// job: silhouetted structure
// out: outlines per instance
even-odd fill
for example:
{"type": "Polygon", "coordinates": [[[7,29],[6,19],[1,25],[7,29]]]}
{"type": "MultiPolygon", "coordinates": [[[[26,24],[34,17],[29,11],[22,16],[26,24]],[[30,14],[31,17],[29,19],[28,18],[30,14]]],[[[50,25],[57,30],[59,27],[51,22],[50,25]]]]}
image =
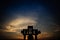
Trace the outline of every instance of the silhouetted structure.
{"type": "Polygon", "coordinates": [[[24,35],[24,40],[26,40],[26,35],[28,35],[28,40],[33,40],[33,35],[35,35],[35,40],[37,40],[37,35],[42,32],[38,31],[38,29],[33,29],[33,26],[28,26],[28,29],[24,29],[20,32],[24,35]]]}

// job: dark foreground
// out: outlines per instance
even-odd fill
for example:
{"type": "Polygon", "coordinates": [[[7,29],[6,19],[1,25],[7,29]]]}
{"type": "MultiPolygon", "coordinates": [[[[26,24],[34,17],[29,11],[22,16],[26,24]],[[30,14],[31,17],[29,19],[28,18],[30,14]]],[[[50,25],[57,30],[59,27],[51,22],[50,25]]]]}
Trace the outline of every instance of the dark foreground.
{"type": "MultiPolygon", "coordinates": [[[[37,40],[60,40],[60,37],[54,38],[56,37],[52,38],[47,38],[41,39],[41,38],[37,40]]],[[[25,40],[23,39],[5,39],[7,38],[3,39],[5,38],[0,38],[0,40],[25,40]]],[[[26,38],[26,40],[27,40],[27,39],[26,38]]]]}
{"type": "MultiPolygon", "coordinates": [[[[0,39],[1,40],[25,40],[23,39],[0,39]]],[[[40,40],[60,40],[60,39],[37,39],[40,40]]],[[[27,39],[26,38],[26,40],[27,40],[27,39]]]]}

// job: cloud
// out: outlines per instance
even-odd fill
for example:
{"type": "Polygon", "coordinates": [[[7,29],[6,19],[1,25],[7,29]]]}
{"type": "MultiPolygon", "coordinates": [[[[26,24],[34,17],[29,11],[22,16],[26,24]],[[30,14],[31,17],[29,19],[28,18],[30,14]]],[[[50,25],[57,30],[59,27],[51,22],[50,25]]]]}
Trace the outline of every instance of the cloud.
{"type": "Polygon", "coordinates": [[[38,35],[38,39],[40,39],[49,38],[53,36],[53,33],[49,32],[42,32],[42,33],[38,35]]]}
{"type": "MultiPolygon", "coordinates": [[[[9,32],[2,30],[0,30],[0,36],[1,34],[0,38],[2,35],[3,39],[5,36],[7,40],[7,38],[10,39],[23,39],[23,35],[21,33],[15,32],[9,32]]],[[[53,33],[43,32],[37,36],[38,39],[43,38],[53,37],[51,36],[54,34],[51,34],[53,33]]]]}

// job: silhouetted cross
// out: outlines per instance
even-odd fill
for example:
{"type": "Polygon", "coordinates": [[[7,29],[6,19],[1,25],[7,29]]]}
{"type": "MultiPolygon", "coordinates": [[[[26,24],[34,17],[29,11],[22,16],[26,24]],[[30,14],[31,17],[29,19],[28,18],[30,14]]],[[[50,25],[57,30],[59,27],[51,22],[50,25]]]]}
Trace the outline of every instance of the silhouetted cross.
{"type": "Polygon", "coordinates": [[[24,40],[26,40],[26,35],[28,35],[28,40],[33,40],[33,35],[35,35],[35,40],[37,40],[37,35],[42,32],[38,31],[38,29],[33,29],[33,26],[28,26],[28,29],[24,29],[20,32],[24,35],[24,40]]]}

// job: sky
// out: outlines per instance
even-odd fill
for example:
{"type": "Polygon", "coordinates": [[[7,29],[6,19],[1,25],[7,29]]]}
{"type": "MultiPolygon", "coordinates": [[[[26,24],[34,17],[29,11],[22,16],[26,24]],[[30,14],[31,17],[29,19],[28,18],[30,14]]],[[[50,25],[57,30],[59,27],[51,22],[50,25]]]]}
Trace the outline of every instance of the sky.
{"type": "Polygon", "coordinates": [[[49,0],[43,1],[45,0],[28,0],[30,1],[26,0],[11,0],[7,1],[9,0],[4,1],[6,0],[1,0],[0,3],[1,1],[0,6],[1,4],[0,10],[1,14],[0,15],[0,31],[1,37],[0,38],[1,38],[5,37],[10,39],[13,38],[13,39],[18,38],[18,39],[22,38],[23,40],[23,35],[21,34],[21,30],[24,29],[28,29],[26,28],[30,25],[33,25],[33,28],[37,29],[42,32],[41,33],[41,34],[38,35],[38,39],[41,38],[55,37],[60,37],[60,35],[58,35],[60,32],[60,26],[59,22],[60,24],[59,18],[60,20],[60,16],[59,12],[60,14],[59,10],[59,6],[58,8],[59,4],[58,6],[56,1],[58,0],[52,0],[54,1],[51,0],[47,1],[49,0]],[[12,35],[13,35],[13,36],[12,37],[12,35]]]}

